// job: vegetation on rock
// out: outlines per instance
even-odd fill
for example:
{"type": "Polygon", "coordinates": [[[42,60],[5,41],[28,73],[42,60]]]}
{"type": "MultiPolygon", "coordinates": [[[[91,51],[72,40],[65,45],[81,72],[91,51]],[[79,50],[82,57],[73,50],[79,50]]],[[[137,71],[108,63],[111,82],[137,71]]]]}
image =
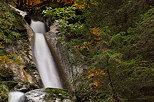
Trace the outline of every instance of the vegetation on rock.
{"type": "Polygon", "coordinates": [[[25,53],[28,54],[29,49],[28,44],[29,44],[27,32],[23,25],[24,22],[22,17],[9,7],[5,2],[1,1],[0,2],[0,102],[7,102],[8,100],[8,93],[13,90],[16,88],[14,87],[18,87],[18,83],[24,83],[22,79],[23,78],[18,78],[18,81],[15,77],[14,79],[17,70],[24,67],[28,63],[25,58],[30,55],[24,55],[25,53]],[[25,57],[20,57],[23,56],[25,57]]]}
{"type": "Polygon", "coordinates": [[[73,95],[68,91],[63,89],[49,88],[48,88],[44,91],[48,93],[46,97],[47,101],[48,99],[52,100],[50,99],[54,100],[58,99],[57,98],[61,100],[68,99],[72,100],[73,99],[73,95]]]}

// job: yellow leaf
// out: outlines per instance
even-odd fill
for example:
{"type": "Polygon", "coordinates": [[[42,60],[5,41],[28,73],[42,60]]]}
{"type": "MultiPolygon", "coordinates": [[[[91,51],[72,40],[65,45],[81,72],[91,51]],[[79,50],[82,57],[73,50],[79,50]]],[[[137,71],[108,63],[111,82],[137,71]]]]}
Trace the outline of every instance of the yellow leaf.
{"type": "Polygon", "coordinates": [[[96,36],[100,36],[101,34],[102,28],[90,28],[91,33],[96,36]]]}
{"type": "Polygon", "coordinates": [[[99,41],[103,38],[94,38],[95,40],[99,41]]]}
{"type": "Polygon", "coordinates": [[[100,82],[93,82],[95,83],[91,83],[90,85],[98,87],[102,85],[101,84],[100,82]]]}
{"type": "Polygon", "coordinates": [[[71,6],[73,6],[80,9],[83,8],[84,8],[85,4],[83,3],[76,3],[71,6]]]}
{"type": "Polygon", "coordinates": [[[94,76],[95,76],[93,72],[92,74],[88,75],[88,78],[90,78],[94,76]]]}

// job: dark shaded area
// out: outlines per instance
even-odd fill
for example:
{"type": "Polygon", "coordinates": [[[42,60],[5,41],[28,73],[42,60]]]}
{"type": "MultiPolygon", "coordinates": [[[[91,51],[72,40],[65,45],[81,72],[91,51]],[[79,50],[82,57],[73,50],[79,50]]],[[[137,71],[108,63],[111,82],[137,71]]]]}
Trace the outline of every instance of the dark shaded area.
{"type": "Polygon", "coordinates": [[[24,18],[29,25],[31,24],[31,20],[29,16],[27,14],[24,18]]]}

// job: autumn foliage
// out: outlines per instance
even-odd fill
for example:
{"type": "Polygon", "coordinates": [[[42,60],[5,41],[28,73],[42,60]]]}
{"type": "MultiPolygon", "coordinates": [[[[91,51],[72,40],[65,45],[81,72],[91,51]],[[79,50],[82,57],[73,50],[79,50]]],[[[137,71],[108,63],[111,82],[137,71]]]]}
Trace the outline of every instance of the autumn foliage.
{"type": "Polygon", "coordinates": [[[18,55],[2,55],[4,56],[0,56],[0,67],[7,68],[12,68],[10,67],[14,64],[18,64],[18,65],[22,64],[22,60],[21,59],[16,56],[18,55]]]}
{"type": "Polygon", "coordinates": [[[26,0],[26,4],[29,5],[36,5],[42,3],[42,1],[40,0],[26,0]]]}
{"type": "Polygon", "coordinates": [[[17,5],[18,7],[21,6],[25,5],[34,6],[39,4],[50,3],[63,3],[64,5],[69,4],[73,5],[72,4],[76,1],[74,0],[14,0],[14,1],[17,5]]]}

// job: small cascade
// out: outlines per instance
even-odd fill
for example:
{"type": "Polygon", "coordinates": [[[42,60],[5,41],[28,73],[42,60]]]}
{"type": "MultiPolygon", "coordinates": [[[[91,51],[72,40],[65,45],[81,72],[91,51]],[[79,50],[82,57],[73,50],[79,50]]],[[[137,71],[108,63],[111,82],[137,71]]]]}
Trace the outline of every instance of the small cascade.
{"type": "Polygon", "coordinates": [[[13,91],[15,92],[10,92],[9,95],[9,102],[25,102],[25,98],[24,93],[17,91],[13,91]]]}
{"type": "Polygon", "coordinates": [[[41,77],[43,84],[45,88],[58,88],[63,89],[62,84],[59,77],[54,60],[51,54],[50,50],[43,34],[44,33],[46,32],[45,25],[43,22],[38,21],[34,21],[32,20],[30,25],[33,30],[35,33],[34,51],[34,55],[36,60],[37,67],[41,77]]]}

